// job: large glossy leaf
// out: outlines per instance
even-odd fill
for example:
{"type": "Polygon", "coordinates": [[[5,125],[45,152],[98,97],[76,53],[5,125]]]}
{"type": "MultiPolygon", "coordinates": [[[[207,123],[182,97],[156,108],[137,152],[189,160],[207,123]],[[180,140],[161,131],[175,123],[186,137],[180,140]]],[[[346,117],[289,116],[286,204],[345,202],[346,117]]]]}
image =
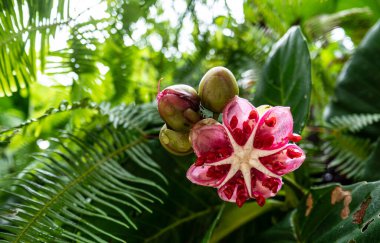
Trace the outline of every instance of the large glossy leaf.
{"type": "Polygon", "coordinates": [[[265,206],[261,207],[255,202],[248,203],[241,208],[239,208],[232,204],[228,204],[224,213],[223,213],[219,224],[214,231],[212,236],[209,242],[218,242],[231,233],[241,227],[248,222],[255,219],[260,216],[272,210],[280,207],[285,205],[283,203],[275,200],[267,200],[265,206]]]}
{"type": "Polygon", "coordinates": [[[296,232],[299,239],[303,242],[374,242],[378,241],[380,234],[379,228],[380,226],[380,181],[369,183],[363,182],[348,186],[332,185],[319,188],[312,190],[305,203],[300,206],[295,219],[297,227],[296,232]]]}
{"type": "Polygon", "coordinates": [[[367,160],[365,161],[366,167],[365,165],[364,173],[363,177],[367,180],[371,181],[380,179],[380,168],[379,170],[380,164],[380,140],[379,138],[375,144],[374,143],[374,148],[371,154],[367,160]]]}
{"type": "Polygon", "coordinates": [[[269,241],[267,242],[286,243],[292,243],[297,241],[295,236],[294,229],[293,219],[296,211],[293,211],[288,214],[279,222],[275,224],[275,225],[258,236],[255,237],[255,240],[257,240],[257,242],[262,242],[269,241]]]}
{"type": "MultiPolygon", "coordinates": [[[[380,92],[380,60],[376,54],[380,52],[380,20],[367,34],[351,59],[345,66],[338,79],[335,93],[330,105],[326,108],[326,117],[328,120],[335,116],[357,113],[380,113],[380,104],[379,100],[380,92]]],[[[380,134],[380,130],[378,124],[375,124],[366,130],[370,135],[376,137],[380,134]]]]}
{"type": "Polygon", "coordinates": [[[378,242],[380,235],[379,226],[380,228],[380,181],[371,183],[363,182],[347,186],[342,186],[337,184],[320,187],[312,189],[305,199],[296,210],[289,214],[279,223],[256,238],[261,242],[268,240],[279,242],[378,242]]]}
{"type": "Polygon", "coordinates": [[[291,27],[288,31],[274,46],[267,61],[264,66],[262,80],[257,84],[257,88],[254,99],[254,103],[256,106],[264,104],[286,106],[290,106],[294,120],[294,130],[299,133],[304,126],[308,115],[309,109],[311,86],[311,70],[310,57],[306,41],[299,27],[291,27]]]}

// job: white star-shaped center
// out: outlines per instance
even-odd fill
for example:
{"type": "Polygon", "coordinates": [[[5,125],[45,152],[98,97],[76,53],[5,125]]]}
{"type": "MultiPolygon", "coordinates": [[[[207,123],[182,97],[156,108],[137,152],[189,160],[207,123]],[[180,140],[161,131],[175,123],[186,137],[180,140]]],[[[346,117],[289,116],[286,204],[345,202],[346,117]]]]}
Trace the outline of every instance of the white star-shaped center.
{"type": "Polygon", "coordinates": [[[226,184],[240,169],[249,194],[252,198],[251,181],[251,167],[259,171],[268,176],[276,178],[281,178],[280,176],[275,174],[266,168],[259,160],[259,158],[267,156],[272,155],[284,149],[287,144],[277,149],[273,150],[263,150],[254,148],[253,145],[254,139],[256,132],[258,126],[255,127],[251,134],[246,143],[242,146],[236,143],[232,135],[228,129],[225,129],[228,136],[233,149],[233,154],[229,157],[214,163],[206,163],[203,165],[212,166],[225,165],[230,164],[231,166],[229,171],[225,179],[221,182],[217,188],[219,188],[226,184]]]}

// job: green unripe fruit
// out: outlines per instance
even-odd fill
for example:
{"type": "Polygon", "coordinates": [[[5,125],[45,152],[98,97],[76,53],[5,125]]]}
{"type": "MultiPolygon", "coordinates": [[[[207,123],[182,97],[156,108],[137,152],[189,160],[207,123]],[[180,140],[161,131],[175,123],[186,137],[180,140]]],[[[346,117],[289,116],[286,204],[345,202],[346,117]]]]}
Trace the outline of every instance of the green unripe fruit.
{"type": "Polygon", "coordinates": [[[227,68],[221,67],[214,67],[207,72],[203,77],[200,82],[199,87],[199,95],[201,99],[201,104],[206,108],[214,112],[221,113],[228,102],[237,95],[239,94],[239,90],[238,85],[234,76],[227,68]]]}
{"type": "Polygon", "coordinates": [[[189,133],[187,133],[177,132],[167,128],[166,124],[160,129],[159,139],[163,147],[169,152],[175,155],[182,156],[192,153],[192,148],[191,144],[189,140],[189,133]]]}
{"type": "Polygon", "coordinates": [[[168,87],[161,92],[157,96],[158,110],[161,117],[163,119],[170,129],[183,132],[188,132],[193,125],[201,119],[201,117],[199,113],[200,99],[195,89],[190,86],[181,84],[179,85],[173,85],[168,87]]]}

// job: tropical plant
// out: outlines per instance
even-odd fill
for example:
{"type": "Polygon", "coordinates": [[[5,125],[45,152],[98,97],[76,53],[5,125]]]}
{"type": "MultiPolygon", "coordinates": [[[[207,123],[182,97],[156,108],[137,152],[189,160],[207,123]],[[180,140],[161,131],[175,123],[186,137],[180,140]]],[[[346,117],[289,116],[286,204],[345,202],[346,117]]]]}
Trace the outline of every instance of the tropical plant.
{"type": "MultiPolygon", "coordinates": [[[[258,241],[289,242],[376,242],[380,237],[379,203],[380,109],[378,100],[380,89],[379,60],[376,54],[380,52],[380,4],[373,0],[301,1],[211,1],[193,0],[171,1],[103,0],[91,1],[91,5],[82,8],[81,1],[59,0],[2,0],[0,7],[0,242],[254,242],[258,241]],[[196,90],[203,75],[213,66],[225,66],[235,74],[240,95],[255,105],[289,106],[294,120],[294,132],[302,134],[303,140],[299,144],[307,158],[298,170],[283,176],[283,188],[262,207],[250,199],[240,208],[233,204],[224,202],[209,188],[193,185],[186,177],[186,172],[197,158],[193,153],[181,157],[167,152],[159,143],[159,134],[164,122],[159,116],[156,100],[158,79],[163,88],[181,83],[191,86],[196,90]]],[[[202,107],[203,116],[218,118],[212,112],[202,107]]]]}

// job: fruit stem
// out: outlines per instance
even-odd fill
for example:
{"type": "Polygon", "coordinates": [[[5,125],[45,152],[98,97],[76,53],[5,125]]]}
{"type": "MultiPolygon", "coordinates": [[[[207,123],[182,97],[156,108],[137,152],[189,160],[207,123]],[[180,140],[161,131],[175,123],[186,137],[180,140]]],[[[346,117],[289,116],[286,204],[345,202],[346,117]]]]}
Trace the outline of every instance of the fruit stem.
{"type": "Polygon", "coordinates": [[[297,196],[299,198],[303,198],[306,194],[306,190],[299,185],[300,184],[296,183],[297,182],[288,176],[286,174],[284,177],[283,175],[283,179],[285,183],[285,184],[289,186],[297,196]]]}
{"type": "Polygon", "coordinates": [[[157,89],[157,93],[160,93],[161,89],[160,88],[161,81],[165,78],[160,78],[158,81],[157,89]]]}

